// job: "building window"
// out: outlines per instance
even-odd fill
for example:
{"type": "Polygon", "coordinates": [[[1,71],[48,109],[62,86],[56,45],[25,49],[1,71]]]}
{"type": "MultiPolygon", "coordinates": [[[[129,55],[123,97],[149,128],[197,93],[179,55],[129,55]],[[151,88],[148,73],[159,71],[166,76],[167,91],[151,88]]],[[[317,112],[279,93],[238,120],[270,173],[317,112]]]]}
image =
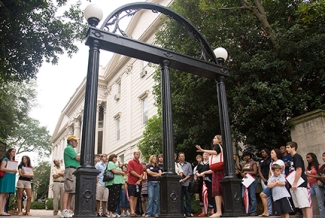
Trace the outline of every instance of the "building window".
{"type": "Polygon", "coordinates": [[[121,81],[120,79],[117,83],[117,93],[121,94],[121,81]]]}
{"type": "Polygon", "coordinates": [[[104,113],[104,109],[103,106],[100,106],[99,109],[98,124],[98,128],[100,128],[98,129],[103,128],[104,113]]]}
{"type": "Polygon", "coordinates": [[[102,147],[103,149],[103,142],[102,144],[103,140],[103,131],[98,131],[98,145],[97,154],[102,154],[103,150],[102,147]]]}
{"type": "Polygon", "coordinates": [[[117,118],[116,121],[116,140],[119,140],[120,138],[120,118],[117,118]]]}
{"type": "Polygon", "coordinates": [[[143,120],[142,124],[145,124],[147,122],[148,118],[148,97],[145,97],[142,101],[142,122],[143,120]]]}
{"type": "Polygon", "coordinates": [[[121,164],[124,164],[124,154],[123,154],[119,156],[119,160],[121,164]]]}

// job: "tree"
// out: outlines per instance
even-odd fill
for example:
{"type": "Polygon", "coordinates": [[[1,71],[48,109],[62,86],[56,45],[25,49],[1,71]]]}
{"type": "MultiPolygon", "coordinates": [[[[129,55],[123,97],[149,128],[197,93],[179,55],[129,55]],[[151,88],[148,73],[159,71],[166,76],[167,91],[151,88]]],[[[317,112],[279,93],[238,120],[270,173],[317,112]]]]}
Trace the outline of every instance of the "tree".
{"type": "MultiPolygon", "coordinates": [[[[174,10],[190,20],[205,37],[213,48],[221,46],[226,48],[231,56],[225,64],[230,68],[229,77],[226,84],[232,135],[235,141],[243,141],[246,146],[252,146],[258,149],[265,147],[273,148],[282,145],[290,139],[290,133],[286,121],[291,118],[316,109],[325,109],[324,89],[325,83],[324,69],[325,65],[324,22],[324,11],[325,1],[295,1],[291,0],[281,1],[246,1],[222,0],[218,1],[208,0],[191,0],[185,1],[175,0],[172,6],[174,10]]],[[[209,146],[212,137],[219,132],[219,126],[217,99],[214,81],[172,70],[171,81],[173,104],[173,121],[176,149],[195,153],[193,146],[197,143],[202,145],[209,146]]],[[[198,58],[200,58],[201,51],[196,41],[178,24],[172,20],[166,18],[163,29],[157,32],[157,43],[163,47],[198,58]]],[[[160,83],[155,87],[157,105],[161,105],[160,83]]],[[[156,73],[156,80],[160,82],[160,71],[156,73]]]]}
{"type": "Polygon", "coordinates": [[[44,162],[40,162],[38,166],[34,167],[33,171],[34,175],[33,182],[33,193],[34,199],[38,199],[47,198],[48,194],[50,179],[50,174],[51,166],[49,162],[42,161],[44,162]]]}
{"type": "Polygon", "coordinates": [[[155,115],[146,122],[146,126],[145,130],[143,134],[143,138],[139,141],[138,146],[145,161],[149,160],[150,155],[156,154],[157,155],[161,153],[162,153],[162,126],[161,117],[155,115]]]}
{"type": "Polygon", "coordinates": [[[16,147],[16,155],[25,152],[37,152],[40,157],[44,156],[44,155],[48,157],[51,153],[51,149],[52,147],[50,141],[51,137],[46,127],[41,127],[39,121],[29,117],[25,117],[27,118],[22,119],[18,127],[14,133],[8,138],[7,143],[9,147],[16,147]]]}
{"type": "Polygon", "coordinates": [[[80,2],[72,6],[60,16],[58,16],[58,10],[67,4],[68,0],[47,1],[37,0],[28,1],[20,0],[0,0],[0,83],[14,81],[23,81],[35,78],[39,68],[41,67],[43,61],[50,62],[57,65],[58,60],[58,56],[66,52],[70,56],[78,50],[74,42],[84,38],[86,28],[83,20],[83,14],[79,8],[80,2]]]}
{"type": "Polygon", "coordinates": [[[8,137],[15,133],[16,129],[20,126],[22,121],[27,117],[30,110],[35,104],[35,100],[36,92],[34,87],[35,83],[29,82],[31,83],[21,82],[22,83],[14,82],[9,83],[3,84],[0,88],[0,140],[7,141],[8,137]]]}

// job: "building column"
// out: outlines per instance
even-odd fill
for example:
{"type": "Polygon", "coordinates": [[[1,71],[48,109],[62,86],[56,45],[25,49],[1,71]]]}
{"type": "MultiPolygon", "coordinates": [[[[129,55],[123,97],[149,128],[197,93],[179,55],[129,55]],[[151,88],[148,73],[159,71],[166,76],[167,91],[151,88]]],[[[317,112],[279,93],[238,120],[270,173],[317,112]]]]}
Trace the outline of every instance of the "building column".
{"type": "MultiPolygon", "coordinates": [[[[74,121],[73,128],[73,133],[74,131],[73,135],[74,135],[78,138],[80,138],[81,124],[80,126],[81,122],[80,124],[80,119],[76,118],[74,121]]],[[[79,144],[76,149],[76,152],[79,153],[80,151],[81,144],[79,139],[79,144]]]]}
{"type": "Polygon", "coordinates": [[[101,105],[101,104],[102,103],[97,101],[96,117],[95,132],[95,143],[94,150],[94,154],[97,154],[98,152],[98,123],[99,113],[99,109],[101,105]]]}
{"type": "Polygon", "coordinates": [[[105,136],[107,132],[108,134],[108,129],[105,127],[108,127],[108,125],[106,125],[106,120],[107,122],[106,116],[106,112],[107,106],[106,108],[107,102],[104,102],[104,104],[102,104],[104,117],[103,118],[103,136],[102,141],[103,139],[102,144],[103,142],[102,152],[103,154],[108,152],[106,152],[106,147],[109,145],[106,145],[106,141],[105,138],[106,138],[105,136]]]}

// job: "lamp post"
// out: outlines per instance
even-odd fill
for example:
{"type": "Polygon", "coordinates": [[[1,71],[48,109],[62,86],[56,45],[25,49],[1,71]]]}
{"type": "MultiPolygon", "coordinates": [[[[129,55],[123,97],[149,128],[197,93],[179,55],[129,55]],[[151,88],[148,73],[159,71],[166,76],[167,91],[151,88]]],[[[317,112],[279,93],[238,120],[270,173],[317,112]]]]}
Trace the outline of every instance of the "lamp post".
{"type": "MultiPolygon", "coordinates": [[[[231,138],[230,123],[229,121],[228,106],[226,94],[226,90],[224,80],[224,76],[219,76],[217,83],[217,89],[220,121],[222,140],[226,151],[225,156],[225,178],[221,181],[222,187],[222,193],[224,204],[224,211],[223,216],[238,216],[243,215],[243,211],[241,205],[242,200],[241,187],[241,180],[236,177],[233,158],[233,147],[231,138]]],[[[215,48],[214,53],[219,65],[223,65],[225,61],[228,57],[228,53],[225,48],[220,47],[216,49],[215,48]]]]}
{"type": "Polygon", "coordinates": [[[232,162],[232,146],[225,87],[224,78],[228,76],[227,68],[222,66],[222,60],[228,57],[220,56],[216,57],[209,44],[198,30],[183,17],[170,9],[161,5],[147,2],[126,4],[112,12],[105,20],[101,28],[95,28],[102,17],[102,12],[98,7],[92,6],[88,6],[85,11],[85,16],[89,24],[89,28],[87,33],[86,44],[90,47],[86,89],[84,118],[82,139],[81,156],[81,167],[77,169],[77,174],[76,217],[88,217],[94,215],[89,211],[94,210],[95,176],[98,172],[93,167],[93,158],[96,115],[97,88],[98,84],[99,53],[99,49],[102,49],[149,62],[160,65],[161,69],[162,90],[163,140],[164,173],[161,180],[161,213],[160,217],[184,217],[180,212],[180,190],[179,177],[175,172],[175,168],[173,155],[174,151],[172,116],[172,106],[170,84],[170,68],[176,69],[210,79],[218,79],[217,87],[220,116],[221,130],[224,141],[223,145],[226,146],[226,176],[224,180],[224,187],[228,186],[227,196],[229,193],[234,194],[226,198],[225,205],[230,204],[234,211],[226,210],[226,215],[238,215],[237,211],[241,208],[241,195],[237,190],[237,181],[234,177],[234,170],[232,162]],[[201,49],[203,60],[195,58],[156,46],[144,43],[128,37],[125,31],[121,30],[119,23],[122,18],[132,16],[142,9],[147,9],[155,13],[159,12],[180,23],[197,42],[201,49]],[[81,181],[87,177],[88,181],[81,181]],[[86,190],[83,185],[88,185],[86,190]],[[115,34],[118,30],[120,34],[115,34]]]}
{"type": "MultiPolygon", "coordinates": [[[[82,135],[81,153],[80,160],[80,167],[75,171],[76,179],[75,209],[74,213],[74,217],[95,217],[94,209],[96,206],[96,176],[100,173],[94,166],[94,154],[96,122],[97,100],[98,84],[99,62],[99,40],[91,40],[89,43],[89,53],[88,66],[85,95],[84,112],[82,135]]],[[[96,27],[103,16],[101,9],[95,5],[91,4],[85,10],[85,16],[90,26],[96,27]]]]}

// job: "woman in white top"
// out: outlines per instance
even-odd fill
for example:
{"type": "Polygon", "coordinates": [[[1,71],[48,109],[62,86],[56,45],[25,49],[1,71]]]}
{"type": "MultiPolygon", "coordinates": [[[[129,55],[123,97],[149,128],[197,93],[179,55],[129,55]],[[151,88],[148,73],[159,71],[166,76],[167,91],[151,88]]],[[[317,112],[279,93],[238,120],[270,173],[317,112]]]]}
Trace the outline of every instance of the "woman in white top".
{"type": "MultiPolygon", "coordinates": [[[[282,153],[279,149],[275,148],[276,149],[271,150],[271,157],[272,161],[270,164],[269,178],[271,178],[273,176],[272,167],[273,164],[277,164],[281,166],[281,172],[285,177],[285,165],[281,158],[282,158],[282,153]]],[[[270,195],[271,197],[272,192],[270,188],[265,188],[260,194],[260,195],[264,210],[262,214],[258,216],[266,217],[270,216],[269,212],[268,211],[268,204],[267,199],[270,195]]]]}

